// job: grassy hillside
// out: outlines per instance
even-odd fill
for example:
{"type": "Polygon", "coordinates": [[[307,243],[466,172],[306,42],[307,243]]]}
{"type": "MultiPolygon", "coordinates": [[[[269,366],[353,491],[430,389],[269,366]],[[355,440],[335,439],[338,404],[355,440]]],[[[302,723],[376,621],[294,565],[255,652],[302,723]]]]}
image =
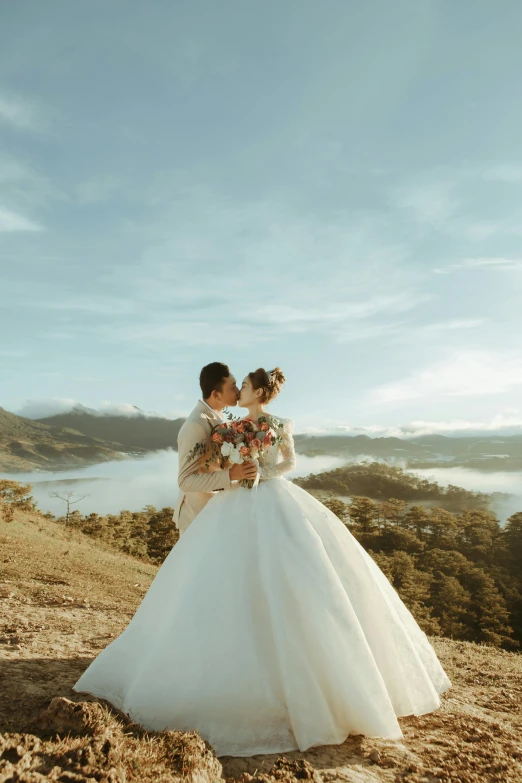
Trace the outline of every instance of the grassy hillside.
{"type": "Polygon", "coordinates": [[[19,472],[37,469],[61,469],[69,467],[83,466],[121,458],[126,449],[122,444],[86,435],[78,430],[39,422],[11,413],[0,407],[0,472],[19,472]]]}
{"type": "Polygon", "coordinates": [[[254,783],[273,783],[277,779],[295,783],[306,776],[316,783],[356,780],[360,783],[442,781],[513,783],[522,779],[522,713],[522,656],[484,645],[429,637],[454,686],[442,698],[442,706],[428,716],[400,718],[405,740],[397,742],[353,736],[341,744],[285,754],[286,761],[274,756],[215,759],[211,747],[199,741],[197,733],[167,732],[143,732],[103,702],[74,693],[70,688],[98,652],[124,630],[156,573],[157,567],[107,548],[36,513],[17,513],[13,523],[0,522],[0,549],[3,555],[0,582],[2,673],[0,715],[0,779],[22,781],[41,780],[32,774],[37,771],[47,780],[100,780],[144,782],[188,780],[201,783],[254,783]]]}

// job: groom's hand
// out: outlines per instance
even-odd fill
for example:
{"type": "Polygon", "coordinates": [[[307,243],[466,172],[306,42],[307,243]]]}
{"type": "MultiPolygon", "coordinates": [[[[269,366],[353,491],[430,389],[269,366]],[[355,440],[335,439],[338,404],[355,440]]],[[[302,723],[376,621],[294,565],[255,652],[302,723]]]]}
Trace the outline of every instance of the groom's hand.
{"type": "Polygon", "coordinates": [[[230,469],[229,474],[231,480],[236,481],[245,480],[243,479],[255,480],[258,472],[256,464],[251,461],[247,461],[240,464],[234,464],[230,469]]]}

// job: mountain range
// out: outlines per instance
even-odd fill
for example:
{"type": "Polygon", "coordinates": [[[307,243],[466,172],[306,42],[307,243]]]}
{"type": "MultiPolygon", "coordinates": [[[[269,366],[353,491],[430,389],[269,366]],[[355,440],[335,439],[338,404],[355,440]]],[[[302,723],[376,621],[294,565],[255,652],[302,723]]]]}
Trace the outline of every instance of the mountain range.
{"type": "MultiPolygon", "coordinates": [[[[6,473],[26,472],[37,469],[55,470],[79,467],[122,458],[127,450],[123,444],[92,436],[73,426],[74,422],[60,426],[46,420],[38,421],[19,416],[0,407],[0,471],[6,473]]],[[[147,449],[136,449],[143,452],[147,449]]]]}
{"type": "MultiPolygon", "coordinates": [[[[28,471],[38,469],[56,470],[88,465],[169,448],[177,449],[177,437],[184,418],[170,419],[143,413],[137,407],[132,415],[102,414],[81,404],[67,412],[39,419],[29,419],[7,411],[0,407],[0,471],[6,473],[28,471]]],[[[408,439],[362,435],[327,434],[319,435],[297,434],[295,438],[296,451],[309,456],[326,455],[346,457],[348,461],[365,459],[378,459],[408,468],[459,467],[477,468],[483,470],[522,470],[522,435],[452,437],[435,434],[408,439]]]]}
{"type": "Polygon", "coordinates": [[[324,455],[341,456],[350,459],[368,457],[374,459],[379,459],[408,468],[463,467],[492,471],[499,470],[522,471],[522,435],[498,436],[500,435],[454,437],[432,434],[409,439],[393,437],[378,437],[372,438],[366,435],[297,435],[295,439],[297,451],[311,456],[324,455]]]}
{"type": "Polygon", "coordinates": [[[120,443],[125,451],[152,451],[168,448],[177,448],[177,436],[185,418],[179,418],[173,420],[158,416],[156,417],[142,412],[137,407],[132,415],[101,414],[94,410],[78,404],[71,411],[35,420],[40,423],[60,428],[72,428],[90,437],[120,443]]]}

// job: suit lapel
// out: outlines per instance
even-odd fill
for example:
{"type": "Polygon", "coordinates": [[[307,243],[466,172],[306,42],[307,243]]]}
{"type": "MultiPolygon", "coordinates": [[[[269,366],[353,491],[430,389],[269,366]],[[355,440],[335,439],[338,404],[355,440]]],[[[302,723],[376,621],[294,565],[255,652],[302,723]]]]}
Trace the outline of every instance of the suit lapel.
{"type": "Polygon", "coordinates": [[[202,413],[205,417],[209,423],[209,429],[211,430],[213,427],[222,422],[222,418],[201,400],[199,400],[196,409],[202,413]]]}

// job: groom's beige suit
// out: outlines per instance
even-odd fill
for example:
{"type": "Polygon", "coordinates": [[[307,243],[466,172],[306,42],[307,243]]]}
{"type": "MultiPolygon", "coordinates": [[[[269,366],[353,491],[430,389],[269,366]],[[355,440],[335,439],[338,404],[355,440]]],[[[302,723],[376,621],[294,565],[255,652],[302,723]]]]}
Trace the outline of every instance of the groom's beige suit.
{"type": "Polygon", "coordinates": [[[197,473],[200,463],[198,459],[189,459],[189,454],[196,444],[205,441],[209,442],[210,437],[213,427],[222,422],[223,418],[201,399],[189,415],[180,430],[177,438],[179,463],[178,484],[180,492],[173,515],[173,520],[178,528],[181,535],[213,496],[216,491],[231,489],[235,486],[230,479],[229,469],[224,470],[210,466],[208,472],[197,473]]]}

